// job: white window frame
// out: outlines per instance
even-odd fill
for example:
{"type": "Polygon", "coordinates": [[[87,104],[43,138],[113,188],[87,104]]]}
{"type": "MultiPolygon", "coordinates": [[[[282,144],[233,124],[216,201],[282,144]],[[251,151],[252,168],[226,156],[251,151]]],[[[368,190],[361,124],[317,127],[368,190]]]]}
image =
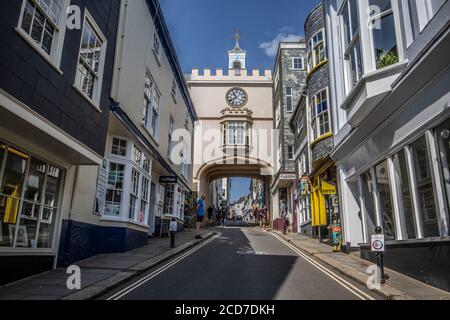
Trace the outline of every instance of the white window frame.
{"type": "Polygon", "coordinates": [[[292,60],[292,70],[304,70],[305,68],[305,58],[303,57],[293,57],[292,60]],[[296,60],[300,60],[301,62],[301,68],[296,68],[295,66],[295,62],[296,60]]]}
{"type": "Polygon", "coordinates": [[[288,152],[287,153],[288,157],[287,157],[289,161],[291,161],[295,160],[295,149],[294,145],[288,145],[288,152]],[[290,151],[289,149],[292,149],[291,156],[292,154],[291,158],[289,155],[290,151]]]}
{"type": "MultiPolygon", "coordinates": [[[[58,73],[62,74],[60,67],[65,36],[66,31],[67,19],[67,11],[70,5],[70,0],[63,0],[59,19],[58,24],[55,24],[48,15],[44,11],[44,16],[52,22],[51,24],[55,27],[55,31],[50,51],[50,55],[38,44],[32,38],[22,27],[23,18],[27,1],[27,0],[23,0],[22,3],[19,19],[17,27],[15,29],[18,34],[32,47],[36,50],[38,54],[42,56],[58,73]]],[[[40,7],[36,0],[29,0],[31,2],[40,7]]]]}
{"type": "Polygon", "coordinates": [[[351,29],[352,22],[351,19],[352,18],[350,10],[351,10],[350,0],[343,0],[339,12],[339,18],[341,41],[342,50],[343,58],[343,64],[345,91],[347,96],[352,90],[361,80],[362,76],[364,73],[363,47],[362,46],[361,36],[360,13],[361,11],[360,6],[363,1],[356,0],[357,21],[358,29],[355,31],[351,30],[353,38],[349,39],[348,45],[346,45],[345,40],[345,34],[343,12],[347,3],[347,7],[349,18],[349,23],[348,28],[351,29]],[[354,50],[356,59],[355,64],[357,73],[356,74],[356,81],[354,85],[352,82],[352,74],[351,76],[352,69],[351,62],[349,58],[352,50],[354,50]],[[360,62],[361,68],[361,74],[358,74],[358,61],[360,62]],[[358,42],[360,50],[356,50],[357,46],[358,42]]]}
{"type": "MultiPolygon", "coordinates": [[[[398,24],[399,19],[395,8],[397,8],[395,3],[391,0],[391,8],[386,11],[380,13],[375,15],[369,16],[369,20],[368,25],[371,26],[373,21],[392,15],[394,22],[395,37],[397,46],[397,55],[398,61],[392,65],[399,63],[403,59],[402,50],[402,40],[400,37],[399,22],[398,24]]],[[[374,48],[375,44],[373,35],[373,31],[369,26],[369,31],[368,33],[370,45],[369,49],[370,49],[371,60],[372,64],[371,68],[367,68],[367,70],[373,70],[371,71],[381,70],[387,67],[377,69],[375,49],[374,48]]],[[[367,6],[369,6],[370,0],[366,0],[367,2],[367,6]]]]}
{"type": "Polygon", "coordinates": [[[312,141],[315,141],[320,138],[324,136],[333,132],[332,128],[331,115],[330,103],[329,96],[329,88],[327,87],[317,91],[311,98],[308,102],[308,108],[310,113],[311,123],[311,127],[312,141]],[[315,101],[316,97],[320,95],[323,91],[326,91],[327,105],[328,120],[329,126],[329,131],[322,134],[320,132],[320,126],[319,115],[317,115],[317,112],[316,105],[312,106],[311,101],[315,101]],[[316,126],[315,131],[313,126],[314,122],[316,122],[316,126]]]}
{"type": "Polygon", "coordinates": [[[101,111],[99,106],[102,92],[102,88],[104,69],[107,47],[107,40],[103,33],[86,7],[85,9],[82,30],[81,34],[79,50],[77,62],[75,81],[73,86],[81,96],[85,98],[97,111],[101,111]],[[92,29],[100,39],[102,42],[98,71],[95,78],[93,96],[92,99],[81,90],[83,89],[78,87],[77,80],[79,73],[78,67],[80,63],[83,37],[85,29],[86,24],[89,24],[92,29]]]}
{"type": "Polygon", "coordinates": [[[156,31],[155,30],[153,38],[152,49],[154,53],[158,63],[160,63],[161,57],[161,50],[162,48],[160,39],[156,31]]]}
{"type": "Polygon", "coordinates": [[[244,121],[230,121],[225,124],[226,131],[224,135],[226,137],[226,141],[225,145],[230,145],[243,146],[247,145],[247,140],[248,124],[244,121]],[[243,129],[243,132],[242,143],[238,143],[238,129],[243,129]],[[234,127],[233,136],[231,134],[231,128],[234,127]]]}
{"type": "Polygon", "coordinates": [[[287,113],[291,113],[294,112],[294,88],[290,87],[286,87],[285,90],[286,102],[286,106],[285,110],[287,113]],[[289,101],[291,102],[290,107],[289,109],[288,107],[289,103],[287,102],[289,101]],[[290,92],[288,95],[288,91],[290,90],[290,92]]]}
{"type": "Polygon", "coordinates": [[[161,102],[162,96],[150,71],[147,68],[146,74],[146,78],[148,77],[151,84],[151,88],[146,88],[146,82],[144,85],[144,98],[149,100],[151,104],[144,104],[143,119],[143,125],[149,134],[155,141],[159,141],[159,135],[161,115],[161,102]],[[153,118],[154,112],[157,116],[157,120],[155,122],[155,127],[153,127],[153,118]]]}
{"type": "Polygon", "coordinates": [[[326,47],[325,34],[324,28],[322,28],[311,36],[310,40],[308,42],[308,64],[307,62],[308,68],[308,72],[310,72],[319,65],[325,61],[327,61],[326,47]],[[317,51],[320,58],[320,56],[321,51],[319,50],[319,46],[323,43],[323,48],[322,52],[324,53],[324,59],[322,60],[316,61],[315,56],[316,58],[316,51],[317,51]],[[322,35],[322,41],[320,42],[315,43],[314,38],[321,33],[322,35]]]}
{"type": "Polygon", "coordinates": [[[168,137],[168,149],[167,156],[170,161],[172,161],[172,153],[174,145],[173,140],[172,142],[173,137],[173,133],[175,129],[175,120],[171,114],[169,117],[168,137]]]}

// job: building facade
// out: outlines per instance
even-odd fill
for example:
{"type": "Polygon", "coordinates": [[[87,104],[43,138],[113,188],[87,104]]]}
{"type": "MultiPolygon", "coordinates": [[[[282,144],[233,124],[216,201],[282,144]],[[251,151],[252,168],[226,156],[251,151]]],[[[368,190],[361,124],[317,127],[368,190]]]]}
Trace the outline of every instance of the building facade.
{"type": "Polygon", "coordinates": [[[351,0],[332,1],[324,1],[330,62],[331,97],[337,107],[333,119],[336,130],[335,145],[332,158],[337,164],[341,195],[341,208],[345,242],[352,246],[359,246],[363,258],[373,260],[374,256],[370,251],[370,242],[376,226],[381,226],[387,240],[385,259],[386,266],[432,285],[449,290],[448,273],[450,262],[449,217],[450,199],[449,170],[450,95],[448,84],[450,80],[449,29],[450,3],[446,1],[360,1],[351,0]],[[377,5],[369,10],[368,5],[377,5]]]}
{"type": "MultiPolygon", "coordinates": [[[[0,62],[0,269],[0,285],[52,269],[68,254],[65,245],[70,227],[79,217],[73,211],[75,189],[83,184],[78,178],[79,171],[86,167],[98,168],[102,163],[106,142],[110,105],[109,96],[111,85],[120,1],[110,1],[108,6],[99,6],[92,1],[77,0],[69,2],[78,8],[81,16],[75,16],[75,25],[68,25],[68,0],[55,0],[50,7],[43,1],[22,0],[18,1],[2,1],[0,5],[1,32],[4,36],[0,62]]],[[[86,205],[83,215],[93,215],[95,203],[93,196],[86,205]]],[[[84,238],[77,238],[79,246],[83,245],[84,238]]]]}
{"type": "Polygon", "coordinates": [[[280,43],[274,69],[273,97],[274,105],[273,103],[274,120],[273,124],[275,131],[274,159],[275,169],[271,187],[271,194],[273,201],[273,205],[271,209],[272,214],[272,221],[274,229],[282,230],[286,219],[290,221],[291,229],[295,211],[294,200],[294,189],[296,185],[295,151],[294,140],[294,135],[289,124],[297,102],[301,94],[306,78],[306,43],[302,41],[297,43],[280,43]]]}
{"type": "Polygon", "coordinates": [[[337,172],[336,167],[330,156],[334,146],[334,135],[332,119],[332,102],[330,98],[330,86],[326,28],[326,24],[323,6],[321,2],[308,16],[305,22],[305,32],[308,49],[308,73],[306,83],[308,121],[311,169],[309,176],[309,180],[311,196],[311,212],[313,236],[323,240],[332,238],[331,225],[340,225],[339,202],[337,184],[337,172]]]}
{"type": "MultiPolygon", "coordinates": [[[[256,69],[250,72],[245,69],[247,55],[246,51],[240,48],[238,36],[235,47],[228,52],[228,70],[217,69],[214,75],[210,69],[205,69],[201,74],[198,69],[194,69],[188,81],[190,92],[195,105],[199,120],[195,128],[194,157],[194,184],[199,194],[205,194],[207,198],[207,205],[211,204],[212,196],[209,191],[211,183],[218,179],[233,177],[261,178],[268,186],[273,173],[272,158],[272,139],[271,135],[273,118],[272,111],[272,74],[270,70],[265,70],[263,74],[256,69]]],[[[264,198],[269,201],[270,196],[264,198]]]]}
{"type": "Polygon", "coordinates": [[[299,100],[296,107],[290,123],[291,129],[294,135],[296,179],[294,190],[294,200],[295,212],[293,220],[293,232],[302,234],[308,236],[312,236],[311,196],[309,185],[309,175],[311,171],[310,164],[310,153],[308,115],[306,104],[307,100],[306,90],[304,91],[299,100]]]}
{"type": "Polygon", "coordinates": [[[86,166],[79,168],[77,174],[79,185],[74,191],[72,214],[76,218],[67,230],[68,235],[62,242],[65,254],[60,261],[60,265],[66,265],[102,253],[124,252],[146,245],[149,236],[167,233],[168,223],[172,216],[176,218],[181,228],[184,222],[185,203],[191,191],[191,165],[193,124],[196,117],[170,37],[157,1],[138,0],[134,1],[121,1],[118,15],[118,37],[113,49],[116,53],[112,71],[109,106],[110,117],[108,122],[104,156],[100,167],[86,166]]]}

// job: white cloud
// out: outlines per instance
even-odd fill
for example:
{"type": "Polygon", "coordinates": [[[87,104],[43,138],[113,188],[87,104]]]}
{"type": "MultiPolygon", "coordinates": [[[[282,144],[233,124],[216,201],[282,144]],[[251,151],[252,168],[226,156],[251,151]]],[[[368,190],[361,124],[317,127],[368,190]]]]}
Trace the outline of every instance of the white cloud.
{"type": "Polygon", "coordinates": [[[272,58],[276,57],[277,53],[278,46],[280,42],[297,42],[303,37],[302,35],[293,33],[293,28],[291,27],[283,27],[276,36],[275,38],[270,41],[261,43],[259,46],[259,48],[264,50],[265,54],[272,58]]]}

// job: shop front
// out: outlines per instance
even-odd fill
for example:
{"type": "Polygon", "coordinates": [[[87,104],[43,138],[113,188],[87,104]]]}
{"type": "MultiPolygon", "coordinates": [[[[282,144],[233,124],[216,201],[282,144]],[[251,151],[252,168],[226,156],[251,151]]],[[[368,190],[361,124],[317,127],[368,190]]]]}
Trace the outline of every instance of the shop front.
{"type": "Polygon", "coordinates": [[[28,275],[31,268],[41,272],[52,268],[54,261],[58,227],[61,218],[59,214],[61,202],[60,203],[64,176],[64,170],[60,167],[49,161],[34,155],[5,141],[0,141],[0,269],[4,271],[0,279],[0,283],[6,283],[28,275]],[[22,257],[23,264],[18,264],[18,255],[22,257]],[[33,266],[28,264],[32,262],[33,266]]]}
{"type": "Polygon", "coordinates": [[[337,189],[337,171],[335,165],[329,162],[329,165],[319,171],[317,171],[310,176],[311,202],[312,231],[314,237],[333,246],[341,246],[341,237],[332,231],[339,230],[341,222],[339,206],[339,201],[337,189]]]}

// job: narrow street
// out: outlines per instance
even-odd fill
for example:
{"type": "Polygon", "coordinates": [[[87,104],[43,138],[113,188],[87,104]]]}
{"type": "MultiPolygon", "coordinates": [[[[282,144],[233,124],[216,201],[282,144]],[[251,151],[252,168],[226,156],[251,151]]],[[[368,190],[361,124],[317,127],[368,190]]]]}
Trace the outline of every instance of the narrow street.
{"type": "Polygon", "coordinates": [[[183,255],[168,262],[131,281],[100,298],[112,300],[270,300],[308,300],[312,299],[327,300],[339,300],[382,299],[360,285],[330,269],[320,265],[316,266],[317,262],[301,256],[271,234],[248,226],[243,223],[236,223],[224,229],[217,228],[218,236],[214,237],[183,255]]]}

